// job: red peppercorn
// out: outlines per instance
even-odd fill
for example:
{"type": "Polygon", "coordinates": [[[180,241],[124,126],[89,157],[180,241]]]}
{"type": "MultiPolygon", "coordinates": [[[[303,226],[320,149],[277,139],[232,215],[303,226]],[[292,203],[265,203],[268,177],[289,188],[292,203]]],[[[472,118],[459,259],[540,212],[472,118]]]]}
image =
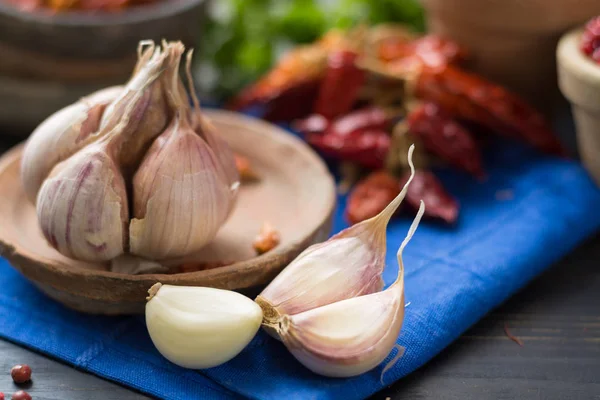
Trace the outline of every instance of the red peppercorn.
{"type": "Polygon", "coordinates": [[[586,24],[584,32],[582,36],[581,42],[580,46],[582,51],[587,55],[591,57],[596,62],[600,63],[600,16],[592,19],[586,24]]]}
{"type": "Polygon", "coordinates": [[[18,384],[21,384],[30,381],[32,372],[31,368],[27,365],[23,364],[25,365],[18,365],[14,366],[11,370],[11,376],[14,382],[18,384]]]}
{"type": "Polygon", "coordinates": [[[27,392],[20,390],[22,391],[18,391],[12,394],[11,399],[12,400],[32,400],[32,397],[27,392]]]}

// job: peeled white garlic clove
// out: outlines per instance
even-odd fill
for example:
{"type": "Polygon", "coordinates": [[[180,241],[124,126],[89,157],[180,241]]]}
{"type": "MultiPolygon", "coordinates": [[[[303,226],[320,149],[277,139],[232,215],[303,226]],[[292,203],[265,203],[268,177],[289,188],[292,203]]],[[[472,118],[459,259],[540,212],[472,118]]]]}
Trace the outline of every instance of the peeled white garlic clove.
{"type": "Polygon", "coordinates": [[[104,146],[93,144],[56,166],[52,171],[50,177],[45,180],[38,194],[37,205],[38,222],[47,241],[62,254],[72,258],[89,261],[106,261],[124,253],[127,227],[129,219],[125,184],[117,165],[104,146]]]}
{"type": "Polygon", "coordinates": [[[279,323],[275,328],[279,336],[295,358],[312,371],[325,376],[336,377],[349,377],[358,375],[368,371],[380,364],[394,348],[401,329],[404,317],[404,269],[402,259],[402,251],[412,236],[424,212],[423,202],[418,214],[398,252],[399,271],[397,280],[389,287],[383,291],[340,301],[293,315],[283,316],[279,323]]]}
{"type": "Polygon", "coordinates": [[[196,369],[213,367],[229,361],[243,350],[255,335],[260,326],[262,315],[260,307],[247,297],[233,291],[202,287],[187,287],[164,285],[158,283],[151,288],[145,313],[148,331],[155,346],[162,355],[173,363],[183,367],[196,369]]]}
{"type": "MultiPolygon", "coordinates": [[[[263,309],[267,323],[276,321],[283,315],[292,315],[339,301],[371,293],[379,292],[383,287],[382,273],[385,266],[386,246],[386,230],[388,222],[405,197],[407,189],[413,178],[412,174],[400,193],[380,214],[368,220],[359,223],[335,235],[325,242],[309,247],[287,266],[264,290],[256,299],[263,309]]],[[[411,158],[414,147],[409,148],[409,159],[411,158]]]]}
{"type": "Polygon", "coordinates": [[[25,192],[31,201],[35,202],[39,188],[54,166],[88,144],[94,137],[100,125],[100,119],[106,107],[121,94],[123,88],[119,86],[114,86],[96,92],[82,99],[78,102],[64,108],[51,115],[36,128],[29,138],[25,147],[21,164],[21,179],[25,192]]]}

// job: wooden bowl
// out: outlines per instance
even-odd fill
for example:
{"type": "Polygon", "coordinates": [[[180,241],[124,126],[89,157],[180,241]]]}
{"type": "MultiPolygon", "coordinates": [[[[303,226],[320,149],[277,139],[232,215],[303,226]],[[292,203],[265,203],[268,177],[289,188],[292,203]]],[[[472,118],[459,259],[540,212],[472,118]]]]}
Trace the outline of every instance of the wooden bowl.
{"type": "Polygon", "coordinates": [[[556,51],[558,67],[559,86],[564,96],[570,101],[577,132],[577,145],[584,165],[597,184],[600,186],[600,65],[594,62],[580,50],[580,44],[583,28],[577,28],[564,35],[560,41],[556,51]]]}
{"type": "Polygon", "coordinates": [[[83,95],[105,87],[123,83],[130,75],[136,60],[136,48],[140,40],[180,40],[188,47],[197,47],[200,37],[206,0],[159,0],[155,3],[124,10],[119,13],[98,13],[70,12],[53,15],[42,12],[29,13],[20,11],[0,1],[0,95],[0,120],[0,126],[29,131],[51,113],[79,99],[83,95]]]}
{"type": "Polygon", "coordinates": [[[108,271],[107,265],[85,263],[65,258],[47,244],[39,229],[33,205],[28,202],[21,186],[19,173],[22,146],[18,146],[5,154],[0,160],[0,228],[0,254],[8,259],[13,266],[49,296],[71,308],[89,313],[110,314],[142,313],[148,289],[156,282],[177,285],[207,286],[235,290],[248,289],[266,284],[303,250],[311,244],[325,240],[330,232],[336,196],[334,180],[321,160],[305,143],[273,125],[234,113],[222,111],[209,111],[207,115],[230,143],[235,151],[249,158],[261,178],[259,182],[243,184],[234,213],[213,242],[194,257],[200,261],[237,260],[233,265],[203,271],[175,274],[126,275],[108,271]],[[260,256],[255,255],[251,243],[264,221],[270,222],[281,234],[281,243],[274,249],[260,256]]]}

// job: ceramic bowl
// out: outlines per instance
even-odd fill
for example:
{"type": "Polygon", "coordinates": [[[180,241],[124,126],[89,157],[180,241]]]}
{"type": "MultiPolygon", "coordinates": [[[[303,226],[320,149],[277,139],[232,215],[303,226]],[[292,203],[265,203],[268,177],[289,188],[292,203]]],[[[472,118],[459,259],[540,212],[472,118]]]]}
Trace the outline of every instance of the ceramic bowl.
{"type": "Polygon", "coordinates": [[[156,282],[177,285],[205,286],[235,290],[247,290],[265,285],[305,248],[314,243],[323,241],[329,236],[336,199],[334,181],[322,160],[302,141],[274,125],[234,113],[222,111],[209,111],[207,115],[235,151],[249,158],[260,178],[259,182],[242,184],[235,210],[214,241],[192,258],[199,261],[234,261],[232,265],[190,273],[130,275],[108,271],[108,265],[85,263],[66,258],[48,245],[39,228],[34,207],[27,199],[20,183],[20,162],[23,146],[18,146],[4,155],[0,160],[0,237],[0,252],[12,265],[50,297],[74,309],[90,313],[107,314],[129,314],[143,311],[148,289],[156,282]],[[257,257],[251,243],[264,222],[268,222],[280,232],[281,241],[278,247],[257,257]]]}
{"type": "Polygon", "coordinates": [[[594,62],[580,50],[579,45],[583,29],[579,28],[569,32],[562,37],[558,45],[556,53],[558,68],[558,80],[560,88],[565,97],[570,101],[577,131],[577,146],[584,165],[588,170],[599,186],[600,184],[600,65],[594,62]]]}

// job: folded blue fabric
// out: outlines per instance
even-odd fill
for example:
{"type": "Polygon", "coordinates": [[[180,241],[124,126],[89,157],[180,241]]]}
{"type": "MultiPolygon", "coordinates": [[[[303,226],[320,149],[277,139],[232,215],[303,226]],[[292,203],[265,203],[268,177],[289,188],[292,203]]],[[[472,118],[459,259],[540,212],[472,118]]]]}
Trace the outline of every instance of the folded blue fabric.
{"type": "MultiPolygon", "coordinates": [[[[0,268],[0,336],[72,364],[77,367],[164,399],[220,399],[247,397],[257,399],[355,399],[364,398],[408,374],[425,363],[489,311],[600,227],[600,192],[577,163],[545,157],[514,144],[496,147],[485,159],[491,178],[482,185],[463,175],[447,172],[441,177],[463,205],[458,227],[450,228],[429,222],[422,223],[405,253],[406,275],[406,316],[398,344],[406,349],[404,356],[380,380],[383,365],[361,376],[349,379],[333,379],[316,376],[294,360],[282,344],[261,332],[239,356],[222,366],[204,371],[192,371],[179,368],[163,359],[153,347],[141,316],[112,318],[84,315],[67,309],[45,297],[2,260],[0,268]]],[[[395,253],[407,230],[411,220],[399,218],[391,222],[388,231],[388,265],[384,277],[388,284],[395,279],[397,268],[395,253]]],[[[342,196],[335,220],[335,232],[346,227],[342,217],[345,200],[342,196]]]]}

